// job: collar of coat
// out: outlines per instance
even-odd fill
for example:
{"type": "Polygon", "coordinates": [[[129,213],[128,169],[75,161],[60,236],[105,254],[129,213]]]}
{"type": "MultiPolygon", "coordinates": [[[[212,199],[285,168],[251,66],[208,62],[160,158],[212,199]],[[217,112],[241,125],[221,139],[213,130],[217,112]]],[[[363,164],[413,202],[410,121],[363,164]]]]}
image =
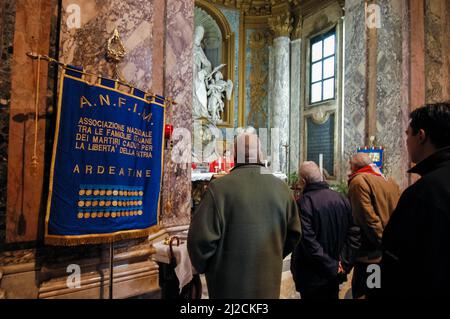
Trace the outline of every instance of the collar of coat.
{"type": "Polygon", "coordinates": [[[303,191],[303,195],[304,194],[308,192],[325,189],[327,189],[329,188],[329,184],[326,182],[317,182],[313,183],[307,184],[303,191]]]}
{"type": "Polygon", "coordinates": [[[249,168],[254,167],[264,167],[265,169],[265,165],[261,163],[244,163],[240,164],[237,164],[230,170],[233,171],[237,169],[245,167],[249,168]]]}
{"type": "Polygon", "coordinates": [[[423,176],[441,167],[446,166],[450,166],[450,147],[446,147],[440,149],[419,163],[408,171],[410,173],[415,173],[423,176]]]}

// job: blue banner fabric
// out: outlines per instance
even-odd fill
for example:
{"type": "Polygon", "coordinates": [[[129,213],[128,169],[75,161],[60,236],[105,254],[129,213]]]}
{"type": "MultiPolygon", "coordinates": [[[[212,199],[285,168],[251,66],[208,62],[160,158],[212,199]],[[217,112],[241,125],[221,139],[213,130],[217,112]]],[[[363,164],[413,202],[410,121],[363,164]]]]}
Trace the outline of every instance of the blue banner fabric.
{"type": "Polygon", "coordinates": [[[129,238],[144,237],[157,230],[163,159],[165,102],[164,98],[150,96],[136,89],[127,94],[117,89],[115,80],[102,79],[93,84],[84,80],[83,72],[72,67],[64,69],[60,81],[57,121],[50,177],[49,194],[45,225],[45,243],[52,245],[74,245],[104,243],[129,238]]]}

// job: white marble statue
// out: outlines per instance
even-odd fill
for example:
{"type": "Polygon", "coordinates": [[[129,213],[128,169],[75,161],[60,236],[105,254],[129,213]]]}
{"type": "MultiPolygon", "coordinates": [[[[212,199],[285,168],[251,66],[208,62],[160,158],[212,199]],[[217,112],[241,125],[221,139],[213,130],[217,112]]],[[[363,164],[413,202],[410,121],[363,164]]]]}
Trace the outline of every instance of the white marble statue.
{"type": "Polygon", "coordinates": [[[194,39],[194,62],[193,75],[194,79],[193,88],[194,89],[193,96],[193,112],[194,118],[210,118],[208,111],[207,102],[208,97],[207,92],[207,87],[206,78],[211,72],[212,67],[211,63],[206,56],[201,46],[201,42],[203,38],[205,32],[203,26],[197,26],[195,30],[194,39]]]}
{"type": "Polygon", "coordinates": [[[223,76],[220,71],[216,71],[214,79],[211,78],[207,84],[208,92],[208,110],[210,115],[210,119],[213,124],[222,123],[221,114],[225,108],[224,99],[230,100],[233,88],[233,84],[231,80],[225,81],[223,80],[223,76]]]}

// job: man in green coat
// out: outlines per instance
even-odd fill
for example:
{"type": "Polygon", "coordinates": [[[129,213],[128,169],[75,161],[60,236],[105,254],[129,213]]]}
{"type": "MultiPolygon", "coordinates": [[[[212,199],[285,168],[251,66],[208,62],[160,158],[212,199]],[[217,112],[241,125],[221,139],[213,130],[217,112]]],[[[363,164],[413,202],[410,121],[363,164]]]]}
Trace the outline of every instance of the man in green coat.
{"type": "Polygon", "coordinates": [[[191,221],[187,245],[192,264],[198,273],[205,273],[210,299],[238,298],[253,299],[259,298],[270,299],[279,299],[283,260],[293,249],[299,241],[301,234],[300,222],[296,203],[287,184],[275,177],[261,164],[262,154],[258,137],[253,133],[244,133],[236,136],[234,150],[236,167],[229,174],[211,182],[191,221]]]}

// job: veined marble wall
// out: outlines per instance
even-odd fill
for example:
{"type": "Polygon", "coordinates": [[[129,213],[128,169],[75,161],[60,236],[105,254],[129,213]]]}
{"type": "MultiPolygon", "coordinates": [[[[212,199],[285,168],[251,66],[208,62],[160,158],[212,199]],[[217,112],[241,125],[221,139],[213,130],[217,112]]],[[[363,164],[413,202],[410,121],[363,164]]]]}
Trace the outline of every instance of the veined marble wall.
{"type": "Polygon", "coordinates": [[[282,172],[287,172],[288,165],[287,161],[289,160],[286,155],[286,149],[284,145],[290,145],[290,120],[289,116],[290,104],[290,38],[282,36],[274,39],[273,43],[274,57],[274,77],[271,89],[272,91],[273,104],[270,106],[272,109],[270,122],[272,128],[279,129],[279,140],[277,141],[272,134],[271,139],[272,168],[273,168],[282,172]],[[274,147],[278,147],[278,157],[277,155],[274,147]]]}
{"type": "Polygon", "coordinates": [[[302,62],[301,53],[302,39],[296,39],[291,42],[291,66],[290,75],[291,79],[290,106],[290,144],[289,155],[290,161],[289,172],[297,172],[299,167],[300,153],[300,133],[302,129],[301,124],[302,113],[301,110],[301,72],[302,62]]]}
{"type": "MultiPolygon", "coordinates": [[[[405,188],[411,181],[406,172],[410,164],[404,136],[404,132],[409,124],[408,116],[411,110],[424,102],[431,103],[450,99],[450,39],[448,35],[450,31],[450,3],[445,0],[425,0],[416,2],[380,0],[376,2],[380,8],[381,27],[377,29],[376,50],[377,59],[376,74],[366,74],[366,55],[367,41],[365,37],[365,16],[364,3],[356,0],[346,0],[346,43],[345,94],[345,152],[350,155],[357,147],[365,144],[364,136],[367,129],[365,121],[367,116],[365,95],[368,89],[367,82],[370,77],[376,77],[376,111],[373,118],[368,119],[370,125],[376,120],[376,143],[385,147],[385,172],[396,180],[401,187],[405,188]],[[425,101],[419,102],[417,93],[425,89],[425,101]],[[420,25],[424,25],[424,34],[416,34],[411,30],[420,30],[420,25]],[[415,67],[418,62],[425,64],[425,70],[415,67]],[[423,37],[416,40],[412,37],[423,37]],[[414,81],[410,80],[414,75],[414,81]]],[[[374,50],[372,46],[369,50],[374,50]]]]}
{"type": "MultiPolygon", "coordinates": [[[[174,0],[167,0],[166,16],[166,47],[165,78],[164,94],[175,99],[179,103],[168,110],[168,117],[167,122],[171,124],[176,128],[184,128],[192,132],[192,123],[193,57],[194,11],[194,1],[174,0]]],[[[163,185],[163,204],[161,216],[161,221],[164,226],[180,225],[189,224],[191,211],[191,165],[174,164],[169,157],[169,152],[165,153],[165,171],[163,185]]],[[[178,141],[174,141],[176,147],[178,141]]]]}
{"type": "Polygon", "coordinates": [[[63,0],[62,5],[62,17],[60,39],[60,47],[59,58],[65,63],[83,67],[86,71],[112,76],[111,64],[105,60],[105,46],[113,31],[116,26],[127,51],[124,61],[120,66],[121,73],[126,81],[135,83],[141,90],[152,90],[152,56],[154,42],[152,40],[152,29],[154,17],[154,6],[152,2],[131,0],[123,1],[116,0],[105,1],[63,0]],[[81,28],[69,28],[67,21],[71,13],[66,11],[69,5],[79,5],[81,15],[81,28]]]}
{"type": "MultiPolygon", "coordinates": [[[[355,152],[357,148],[364,145],[366,107],[365,96],[366,92],[365,81],[366,60],[365,25],[365,9],[364,2],[359,0],[346,0],[345,5],[345,59],[344,82],[344,99],[343,110],[344,120],[344,151],[343,158],[347,159],[355,152]]],[[[345,173],[349,168],[348,161],[344,160],[342,164],[342,172],[345,173]]]]}
{"type": "MultiPolygon", "coordinates": [[[[58,58],[65,62],[81,66],[90,71],[106,75],[110,74],[111,68],[103,60],[105,45],[116,25],[128,51],[128,55],[120,67],[126,80],[133,81],[137,87],[170,96],[179,102],[175,110],[168,108],[168,121],[176,127],[183,127],[189,130],[191,126],[193,14],[194,1],[177,0],[131,1],[105,1],[63,0],[63,7],[59,7],[57,0],[36,1],[3,1],[0,7],[0,37],[1,41],[0,92],[1,119],[0,150],[7,146],[7,138],[11,147],[11,127],[8,136],[8,110],[21,113],[28,112],[33,103],[26,100],[33,97],[34,83],[35,62],[26,57],[25,52],[32,51],[58,58]],[[66,8],[69,3],[79,4],[81,16],[81,27],[70,29],[66,22],[68,15],[66,8]],[[56,52],[57,15],[61,10],[60,52],[56,52]],[[14,37],[14,65],[11,73],[9,66],[14,37]],[[35,13],[38,1],[41,5],[41,15],[35,13]],[[10,88],[10,83],[16,83],[16,90],[10,88]],[[10,109],[8,93],[12,96],[10,109]]],[[[107,290],[104,280],[108,278],[107,265],[109,258],[109,245],[93,245],[67,248],[59,247],[43,247],[35,235],[31,244],[6,246],[7,251],[0,251],[0,265],[4,271],[0,286],[0,297],[5,289],[7,298],[67,297],[72,296],[79,298],[107,298],[107,290]],[[80,264],[82,268],[82,289],[69,293],[57,282],[65,282],[65,270],[68,263],[80,264]]],[[[158,272],[156,264],[148,258],[154,251],[150,244],[154,238],[165,235],[165,230],[149,238],[124,241],[115,244],[115,275],[122,280],[115,282],[114,297],[127,297],[158,290],[158,272]]],[[[171,215],[164,212],[160,215],[163,226],[188,224],[190,216],[190,171],[168,164],[165,168],[165,184],[162,193],[163,201],[170,187],[178,192],[171,200],[176,213],[171,215]],[[177,172],[170,176],[169,171],[177,172]]],[[[42,62],[41,70],[42,108],[38,144],[40,151],[50,144],[54,133],[50,110],[54,109],[53,86],[56,75],[52,67],[46,68],[42,62]],[[47,129],[48,138],[43,137],[47,129]],[[48,78],[48,87],[44,84],[48,78]]],[[[8,180],[12,172],[19,177],[22,171],[11,169],[18,166],[28,169],[27,158],[12,156],[9,149],[8,180]]],[[[36,197],[45,198],[48,176],[43,175],[34,184],[36,197]]],[[[24,135],[26,150],[33,136],[32,121],[25,126],[26,135],[21,131],[13,132],[15,136],[24,135]]],[[[50,151],[39,159],[41,165],[48,168],[50,151]]],[[[30,207],[40,209],[33,197],[26,194],[25,198],[34,201],[30,207]]],[[[5,176],[1,174],[1,190],[5,187],[5,176]]],[[[0,235],[0,250],[3,250],[3,230],[0,235]]],[[[4,170],[4,158],[0,158],[0,170],[4,170]]],[[[21,190],[21,184],[19,180],[12,185],[21,190]]],[[[9,125],[17,125],[13,116],[9,125]]],[[[17,152],[25,148],[18,144],[17,152]]],[[[9,194],[7,200],[15,200],[9,194]]],[[[0,226],[4,228],[1,215],[0,226]]],[[[30,221],[28,225],[37,226],[30,221]]]]}
{"type": "Polygon", "coordinates": [[[0,6],[0,94],[0,243],[4,242],[6,234],[6,208],[7,192],[8,148],[9,126],[11,87],[11,66],[13,49],[13,45],[15,21],[15,1],[4,1],[0,6]]]}
{"type": "Polygon", "coordinates": [[[385,148],[385,152],[384,173],[389,176],[395,179],[399,185],[406,185],[406,179],[405,170],[407,170],[408,156],[406,148],[403,139],[405,129],[403,125],[402,100],[402,1],[380,0],[377,2],[381,9],[381,28],[377,29],[378,42],[377,77],[377,106],[376,110],[377,126],[376,142],[385,148]]]}

